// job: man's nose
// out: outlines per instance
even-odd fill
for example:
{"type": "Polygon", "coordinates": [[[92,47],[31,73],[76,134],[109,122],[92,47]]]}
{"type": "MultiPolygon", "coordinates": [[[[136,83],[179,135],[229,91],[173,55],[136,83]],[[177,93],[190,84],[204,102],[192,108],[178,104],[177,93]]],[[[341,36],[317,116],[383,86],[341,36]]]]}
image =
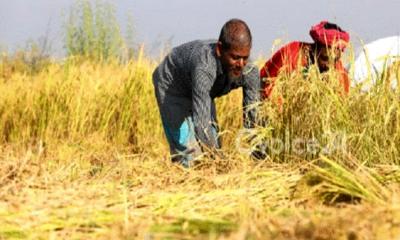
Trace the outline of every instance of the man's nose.
{"type": "Polygon", "coordinates": [[[242,68],[244,67],[245,63],[244,59],[242,58],[241,57],[238,61],[238,65],[242,68]]]}

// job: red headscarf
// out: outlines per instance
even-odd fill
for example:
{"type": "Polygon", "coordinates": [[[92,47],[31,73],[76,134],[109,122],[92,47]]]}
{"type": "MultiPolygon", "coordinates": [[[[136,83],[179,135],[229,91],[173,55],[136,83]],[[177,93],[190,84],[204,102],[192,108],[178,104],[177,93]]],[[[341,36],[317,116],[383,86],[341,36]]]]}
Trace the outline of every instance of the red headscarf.
{"type": "Polygon", "coordinates": [[[330,23],[327,21],[323,21],[318,24],[313,26],[310,31],[310,34],[313,39],[316,43],[319,43],[324,45],[337,47],[343,51],[346,46],[348,43],[350,38],[348,33],[344,31],[339,27],[335,24],[330,23]]]}

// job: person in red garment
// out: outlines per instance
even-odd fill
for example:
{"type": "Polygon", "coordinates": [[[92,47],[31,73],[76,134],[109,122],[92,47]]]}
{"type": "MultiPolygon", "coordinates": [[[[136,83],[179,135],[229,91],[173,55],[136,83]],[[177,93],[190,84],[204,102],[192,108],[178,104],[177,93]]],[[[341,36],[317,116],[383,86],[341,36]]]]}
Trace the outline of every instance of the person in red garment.
{"type": "Polygon", "coordinates": [[[274,87],[276,77],[283,72],[288,73],[292,72],[300,67],[305,68],[300,71],[307,72],[309,66],[313,64],[317,65],[321,73],[329,70],[330,66],[334,66],[341,76],[339,80],[345,93],[348,93],[349,89],[349,77],[340,59],[342,53],[349,41],[349,34],[343,30],[338,25],[325,21],[323,21],[311,28],[310,34],[315,43],[310,43],[295,41],[286,45],[279,50],[268,60],[260,71],[260,77],[263,81],[262,86],[262,95],[263,99],[268,99],[274,87]]]}

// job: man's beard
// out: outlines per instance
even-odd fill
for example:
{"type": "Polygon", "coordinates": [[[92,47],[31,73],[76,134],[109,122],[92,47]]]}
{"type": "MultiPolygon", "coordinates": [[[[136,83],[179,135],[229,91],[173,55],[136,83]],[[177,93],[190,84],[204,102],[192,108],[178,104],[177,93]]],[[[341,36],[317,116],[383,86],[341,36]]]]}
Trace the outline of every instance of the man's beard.
{"type": "Polygon", "coordinates": [[[242,76],[242,70],[239,75],[236,75],[232,72],[234,71],[229,71],[227,75],[228,78],[230,82],[237,82],[242,76]]]}

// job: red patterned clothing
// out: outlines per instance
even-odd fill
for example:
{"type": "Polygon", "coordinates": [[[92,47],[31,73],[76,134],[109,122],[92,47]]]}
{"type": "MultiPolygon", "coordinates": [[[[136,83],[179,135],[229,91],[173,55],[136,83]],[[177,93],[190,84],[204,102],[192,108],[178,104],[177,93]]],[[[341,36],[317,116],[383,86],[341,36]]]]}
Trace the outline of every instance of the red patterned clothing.
{"type": "MultiPolygon", "coordinates": [[[[272,91],[275,84],[275,79],[281,72],[285,72],[290,73],[297,69],[299,66],[307,68],[308,64],[310,44],[308,43],[295,41],[288,44],[283,47],[279,50],[266,62],[264,66],[260,71],[260,78],[264,80],[262,87],[262,96],[264,99],[269,97],[272,91]]],[[[345,93],[349,93],[349,78],[347,73],[343,66],[342,61],[338,60],[335,65],[336,70],[341,73],[340,81],[345,93]]]]}

